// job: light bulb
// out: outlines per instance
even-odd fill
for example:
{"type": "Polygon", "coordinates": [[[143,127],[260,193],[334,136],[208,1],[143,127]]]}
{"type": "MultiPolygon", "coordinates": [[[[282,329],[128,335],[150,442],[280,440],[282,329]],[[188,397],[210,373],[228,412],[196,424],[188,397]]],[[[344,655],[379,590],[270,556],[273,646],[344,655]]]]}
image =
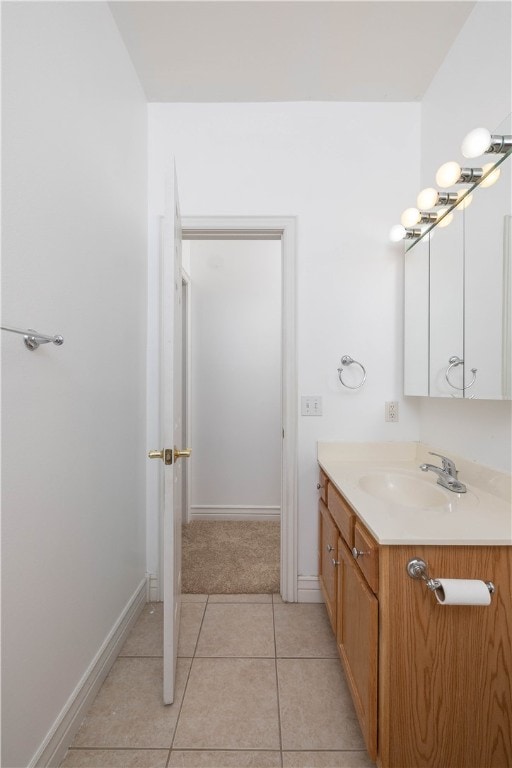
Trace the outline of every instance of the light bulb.
{"type": "Polygon", "coordinates": [[[436,225],[441,228],[449,225],[453,219],[453,213],[449,213],[436,225]]]}
{"type": "MultiPolygon", "coordinates": [[[[500,175],[501,169],[498,167],[493,171],[481,182],[480,187],[487,188],[491,186],[498,180],[500,175]]],[[[483,173],[485,174],[489,171],[494,167],[494,163],[489,163],[482,166],[483,173]]]]}
{"type": "Polygon", "coordinates": [[[437,204],[438,198],[438,193],[436,189],[432,188],[424,188],[419,194],[417,198],[417,205],[420,210],[428,210],[432,208],[437,204]]]}
{"type": "Polygon", "coordinates": [[[459,203],[455,206],[457,210],[464,210],[469,207],[473,199],[473,195],[471,194],[467,194],[461,201],[460,203],[459,203]]]}
{"type": "Polygon", "coordinates": [[[391,229],[389,233],[389,237],[392,242],[399,242],[405,238],[406,232],[405,227],[400,224],[394,225],[391,229]]]}
{"type": "Polygon", "coordinates": [[[402,213],[401,220],[401,224],[405,227],[412,227],[420,221],[421,216],[419,210],[416,208],[408,208],[402,213]]]}
{"type": "Polygon", "coordinates": [[[436,176],[436,183],[442,188],[447,188],[457,183],[461,174],[461,168],[459,164],[453,161],[449,161],[441,166],[438,170],[436,176]]]}
{"type": "Polygon", "coordinates": [[[474,158],[486,153],[491,144],[491,134],[486,128],[478,127],[469,132],[464,139],[462,143],[461,150],[464,157],[469,158],[474,158]]]}

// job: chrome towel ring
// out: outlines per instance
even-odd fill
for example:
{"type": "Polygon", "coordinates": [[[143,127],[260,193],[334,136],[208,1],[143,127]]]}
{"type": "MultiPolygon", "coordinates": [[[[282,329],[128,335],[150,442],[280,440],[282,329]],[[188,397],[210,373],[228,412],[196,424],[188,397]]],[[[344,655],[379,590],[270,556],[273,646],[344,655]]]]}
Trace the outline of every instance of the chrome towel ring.
{"type": "Polygon", "coordinates": [[[464,364],[464,360],[457,356],[453,356],[449,358],[449,365],[446,370],[445,375],[446,381],[452,388],[463,391],[471,387],[475,383],[477,370],[476,368],[472,368],[471,371],[473,375],[473,379],[465,386],[459,387],[453,384],[450,380],[449,376],[450,372],[453,368],[464,364]]]}
{"type": "Polygon", "coordinates": [[[350,385],[344,382],[342,377],[343,367],[338,368],[338,373],[339,379],[342,385],[350,389],[356,390],[361,388],[365,382],[367,376],[365,367],[359,362],[347,355],[344,355],[341,359],[341,366],[348,366],[352,364],[356,364],[361,368],[363,375],[361,382],[355,386],[350,385]]]}

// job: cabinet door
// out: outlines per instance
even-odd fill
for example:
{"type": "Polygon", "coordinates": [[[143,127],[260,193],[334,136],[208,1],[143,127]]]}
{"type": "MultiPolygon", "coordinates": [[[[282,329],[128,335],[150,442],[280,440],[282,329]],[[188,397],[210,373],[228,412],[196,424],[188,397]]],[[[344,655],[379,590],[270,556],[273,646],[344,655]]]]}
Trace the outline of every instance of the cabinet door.
{"type": "Polygon", "coordinates": [[[337,640],[339,652],[345,671],[369,755],[372,760],[376,760],[377,750],[377,672],[378,650],[378,600],[372,593],[346,545],[340,539],[338,553],[338,591],[337,640]]]}
{"type": "Polygon", "coordinates": [[[338,544],[338,531],[325,505],[320,500],[319,508],[319,578],[329,618],[334,632],[336,632],[337,583],[336,574],[337,563],[336,559],[338,544]]]}

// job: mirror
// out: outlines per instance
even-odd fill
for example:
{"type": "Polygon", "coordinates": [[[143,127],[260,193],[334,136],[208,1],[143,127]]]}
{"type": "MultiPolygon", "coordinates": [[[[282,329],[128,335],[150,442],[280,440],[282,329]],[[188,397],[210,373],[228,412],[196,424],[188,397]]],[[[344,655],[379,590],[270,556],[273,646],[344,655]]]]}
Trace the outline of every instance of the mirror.
{"type": "MultiPolygon", "coordinates": [[[[453,220],[448,227],[433,226],[424,230],[421,237],[406,246],[404,277],[404,395],[477,399],[512,399],[512,172],[509,151],[507,155],[482,159],[482,164],[492,158],[500,168],[500,178],[492,187],[484,188],[474,185],[466,190],[466,203],[472,193],[471,203],[461,211],[462,206],[453,209],[453,220]]],[[[510,118],[494,132],[511,135],[510,118]]]]}
{"type": "Polygon", "coordinates": [[[464,217],[462,211],[457,211],[449,227],[437,229],[430,237],[430,289],[429,296],[430,318],[429,391],[430,397],[464,397],[464,363],[456,362],[464,359],[464,262],[464,217]]]}

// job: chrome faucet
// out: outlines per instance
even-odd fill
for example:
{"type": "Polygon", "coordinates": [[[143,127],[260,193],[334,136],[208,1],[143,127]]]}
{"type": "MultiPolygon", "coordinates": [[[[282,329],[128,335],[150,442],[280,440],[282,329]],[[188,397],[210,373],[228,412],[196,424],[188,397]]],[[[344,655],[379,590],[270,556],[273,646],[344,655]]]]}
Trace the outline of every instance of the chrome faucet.
{"type": "Polygon", "coordinates": [[[423,471],[431,471],[438,475],[437,483],[451,491],[458,493],[465,493],[467,489],[465,485],[457,479],[458,475],[458,472],[454,463],[451,459],[433,452],[428,452],[432,455],[440,457],[442,460],[442,467],[429,464],[422,464],[419,468],[423,471]]]}

